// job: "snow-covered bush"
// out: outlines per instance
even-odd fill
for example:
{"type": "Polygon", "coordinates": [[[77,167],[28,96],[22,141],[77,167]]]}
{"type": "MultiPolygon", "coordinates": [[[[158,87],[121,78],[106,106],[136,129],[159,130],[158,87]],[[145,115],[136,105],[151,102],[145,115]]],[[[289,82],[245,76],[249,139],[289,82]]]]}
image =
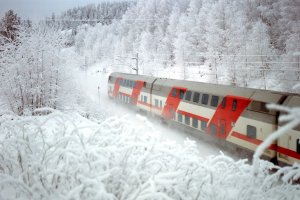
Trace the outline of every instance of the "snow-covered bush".
{"type": "Polygon", "coordinates": [[[0,54],[0,90],[1,94],[0,97],[9,109],[19,115],[28,114],[32,114],[34,109],[45,107],[57,108],[62,96],[66,98],[71,92],[65,92],[67,86],[72,85],[68,76],[62,55],[61,50],[64,44],[64,35],[55,30],[48,27],[44,27],[40,25],[39,27],[21,29],[19,33],[18,42],[12,43],[6,43],[1,46],[0,54]]]}
{"type": "Polygon", "coordinates": [[[252,175],[252,166],[245,160],[236,161],[224,155],[205,157],[201,157],[194,141],[186,140],[182,146],[171,142],[161,140],[149,121],[141,120],[134,124],[127,116],[119,117],[112,117],[99,124],[91,122],[77,114],[65,114],[54,112],[48,116],[20,117],[9,114],[3,114],[0,119],[0,199],[214,199],[294,199],[300,195],[300,185],[292,185],[269,174],[269,169],[275,167],[267,161],[261,161],[257,176],[252,175]]]}

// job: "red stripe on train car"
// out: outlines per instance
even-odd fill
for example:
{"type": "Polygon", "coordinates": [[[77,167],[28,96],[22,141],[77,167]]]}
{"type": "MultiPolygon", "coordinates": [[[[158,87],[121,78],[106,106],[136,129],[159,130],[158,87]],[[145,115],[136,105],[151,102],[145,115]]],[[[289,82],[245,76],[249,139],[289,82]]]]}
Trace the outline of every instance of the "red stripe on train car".
{"type": "MultiPolygon", "coordinates": [[[[259,145],[264,141],[261,140],[250,138],[247,136],[237,132],[233,131],[231,135],[232,136],[237,138],[248,142],[254,144],[258,146],[259,145]]],[[[276,151],[277,145],[275,144],[271,144],[268,148],[268,149],[276,151]]]]}
{"type": "Polygon", "coordinates": [[[124,79],[120,77],[117,77],[117,78],[114,84],[113,97],[115,98],[119,92],[120,86],[121,79],[122,80],[124,79]]]}
{"type": "Polygon", "coordinates": [[[175,115],[175,113],[178,107],[181,100],[180,97],[180,91],[184,92],[183,93],[182,97],[183,97],[187,89],[188,88],[184,88],[175,86],[170,90],[170,92],[168,96],[164,107],[163,108],[162,112],[162,116],[167,119],[174,119],[175,115]],[[175,96],[172,95],[175,94],[175,96]]]}
{"type": "Polygon", "coordinates": [[[202,121],[208,122],[210,120],[207,118],[205,118],[201,116],[197,115],[187,112],[186,112],[182,110],[178,110],[177,113],[187,116],[193,118],[195,118],[202,121]]]}
{"type": "Polygon", "coordinates": [[[144,84],[144,81],[137,80],[135,85],[133,89],[132,88],[131,100],[132,104],[136,105],[138,101],[138,97],[140,94],[144,84]]]}
{"type": "Polygon", "coordinates": [[[277,152],[283,154],[285,154],[286,155],[297,159],[300,160],[300,154],[298,152],[282,147],[278,146],[277,148],[277,152]]]}
{"type": "MultiPolygon", "coordinates": [[[[278,146],[275,144],[271,144],[268,148],[268,149],[276,151],[279,153],[286,155],[290,157],[292,157],[300,160],[300,154],[295,151],[279,146],[278,146]]],[[[230,135],[237,138],[248,142],[256,145],[260,145],[263,141],[261,140],[250,138],[245,135],[241,134],[237,132],[234,132],[230,135]]]]}
{"type": "Polygon", "coordinates": [[[146,103],[142,101],[138,101],[137,103],[148,107],[154,109],[161,111],[163,109],[161,107],[155,106],[148,103],[146,103]]]}
{"type": "Polygon", "coordinates": [[[225,103],[224,105],[222,100],[220,104],[219,104],[215,112],[208,125],[208,131],[210,134],[212,124],[213,124],[217,127],[216,133],[216,137],[223,138],[227,138],[228,135],[232,129],[232,124],[235,124],[238,119],[242,113],[247,107],[252,100],[250,99],[245,98],[237,96],[233,96],[227,95],[225,98],[225,103]]]}

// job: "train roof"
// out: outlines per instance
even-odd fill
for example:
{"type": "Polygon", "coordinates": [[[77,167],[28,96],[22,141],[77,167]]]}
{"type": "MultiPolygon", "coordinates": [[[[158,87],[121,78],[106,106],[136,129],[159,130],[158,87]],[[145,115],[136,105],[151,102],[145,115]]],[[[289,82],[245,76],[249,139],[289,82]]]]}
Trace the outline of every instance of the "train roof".
{"type": "Polygon", "coordinates": [[[174,85],[186,88],[189,90],[196,91],[200,91],[203,93],[214,94],[212,95],[223,96],[231,95],[236,96],[241,96],[245,98],[250,98],[258,101],[267,102],[272,102],[276,103],[280,100],[283,95],[279,93],[266,90],[253,89],[249,88],[244,88],[235,86],[225,85],[207,83],[192,81],[177,80],[171,79],[160,79],[156,81],[156,84],[162,85],[170,87],[174,86],[174,85]]]}
{"type": "Polygon", "coordinates": [[[128,73],[112,72],[110,76],[119,77],[127,78],[128,79],[138,81],[136,80],[141,80],[146,82],[151,83],[156,79],[158,78],[154,77],[143,75],[130,74],[128,73]]]}
{"type": "Polygon", "coordinates": [[[272,103],[278,103],[283,96],[292,95],[300,97],[299,94],[279,92],[268,90],[257,89],[240,87],[229,85],[225,85],[208,83],[192,81],[163,78],[160,78],[142,75],[129,74],[117,72],[110,74],[114,76],[127,78],[133,80],[142,80],[151,83],[156,79],[155,85],[162,86],[171,87],[176,86],[186,88],[189,90],[202,92],[219,96],[225,96],[230,95],[237,96],[241,96],[245,98],[250,98],[257,101],[272,103]]]}

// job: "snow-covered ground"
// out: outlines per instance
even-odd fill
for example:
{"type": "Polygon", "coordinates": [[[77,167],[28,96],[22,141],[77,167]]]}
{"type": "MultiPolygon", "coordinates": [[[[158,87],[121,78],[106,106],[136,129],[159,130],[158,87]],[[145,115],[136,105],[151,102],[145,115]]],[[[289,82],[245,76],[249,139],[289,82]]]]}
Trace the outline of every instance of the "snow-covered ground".
{"type": "Polygon", "coordinates": [[[203,156],[195,141],[187,139],[181,144],[161,139],[161,134],[149,121],[141,117],[137,117],[139,126],[126,115],[111,117],[100,123],[94,122],[83,117],[77,113],[70,113],[66,114],[56,111],[49,115],[34,117],[19,117],[7,114],[2,115],[0,119],[0,130],[1,134],[0,157],[1,166],[0,181],[0,199],[215,199],[296,199],[300,194],[300,186],[289,184],[289,174],[281,178],[280,172],[270,175],[269,171],[273,166],[268,162],[260,161],[260,168],[255,174],[252,166],[244,160],[235,161],[229,157],[222,155],[203,156]]]}

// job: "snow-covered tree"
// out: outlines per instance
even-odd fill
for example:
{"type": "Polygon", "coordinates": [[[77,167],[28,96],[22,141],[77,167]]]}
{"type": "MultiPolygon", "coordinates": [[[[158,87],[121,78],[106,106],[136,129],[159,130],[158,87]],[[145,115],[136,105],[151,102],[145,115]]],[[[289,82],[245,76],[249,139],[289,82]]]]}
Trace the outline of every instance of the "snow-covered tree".
{"type": "Polygon", "coordinates": [[[18,30],[19,32],[21,22],[19,17],[17,15],[13,10],[10,10],[6,12],[0,23],[0,36],[4,37],[9,41],[15,41],[18,35],[18,30]]]}
{"type": "Polygon", "coordinates": [[[1,71],[0,82],[1,98],[6,102],[10,109],[12,111],[19,115],[28,114],[33,114],[34,109],[44,107],[57,108],[60,100],[59,98],[64,88],[63,86],[65,81],[68,81],[65,75],[65,69],[63,66],[63,60],[60,54],[60,50],[64,45],[64,36],[55,30],[44,27],[34,27],[30,31],[21,29],[19,32],[19,43],[17,44],[7,43],[3,45],[1,54],[4,54],[0,58],[0,67],[1,71]]]}

